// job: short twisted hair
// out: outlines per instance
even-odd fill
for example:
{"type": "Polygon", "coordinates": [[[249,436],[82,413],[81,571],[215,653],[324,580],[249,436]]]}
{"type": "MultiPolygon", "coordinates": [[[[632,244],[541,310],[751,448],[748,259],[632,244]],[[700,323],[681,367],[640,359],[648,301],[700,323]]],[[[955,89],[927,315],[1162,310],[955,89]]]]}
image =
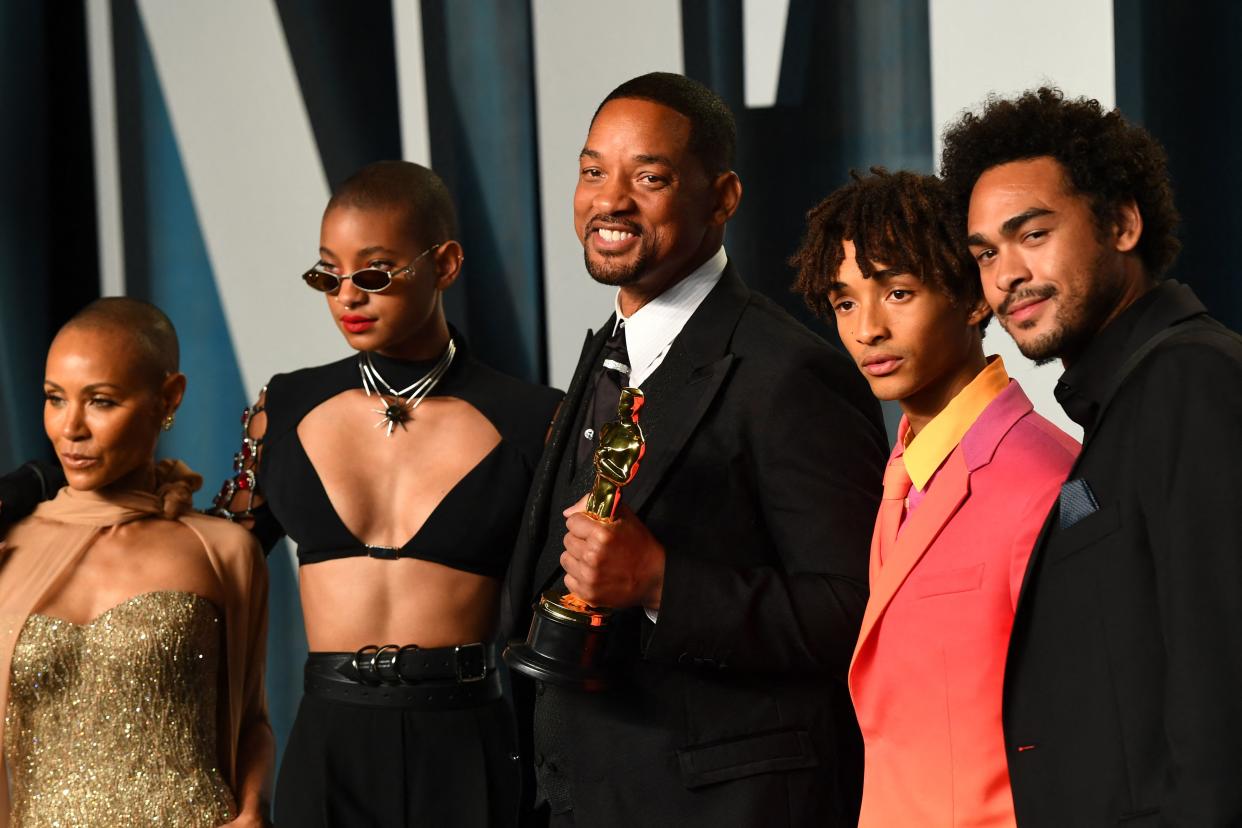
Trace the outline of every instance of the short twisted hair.
{"type": "MultiPolygon", "coordinates": [[[[940,180],[934,177],[903,171],[891,173],[881,167],[872,167],[867,177],[851,171],[851,181],[828,196],[808,213],[806,234],[797,252],[788,261],[798,272],[792,290],[801,294],[811,310],[827,320],[833,315],[830,295],[844,257],[843,242],[852,241],[862,274],[870,279],[877,270],[876,263],[915,275],[926,284],[948,296],[956,307],[975,307],[983,298],[977,266],[954,224],[951,198],[940,180]]],[[[979,326],[986,327],[987,317],[979,326]]]]}
{"type": "Polygon", "coordinates": [[[1105,111],[1097,100],[1083,98],[1067,99],[1059,89],[1043,86],[1012,99],[989,96],[980,114],[965,113],[945,131],[940,175],[954,196],[963,226],[971,194],[979,177],[988,169],[1010,162],[1050,156],[1064,168],[1068,186],[1088,199],[1099,230],[1115,220],[1118,208],[1133,198],[1143,219],[1143,231],[1136,249],[1150,277],[1161,278],[1173,262],[1181,246],[1175,232],[1180,218],[1174,203],[1165,152],[1153,136],[1143,128],[1127,121],[1118,110],[1105,111]]]}

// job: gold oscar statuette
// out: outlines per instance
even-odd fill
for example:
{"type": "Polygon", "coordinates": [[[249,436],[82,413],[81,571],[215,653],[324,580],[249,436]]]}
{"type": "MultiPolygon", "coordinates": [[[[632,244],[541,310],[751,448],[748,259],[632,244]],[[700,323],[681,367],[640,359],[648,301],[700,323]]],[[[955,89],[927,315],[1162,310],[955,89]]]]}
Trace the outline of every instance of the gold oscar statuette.
{"type": "MultiPolygon", "coordinates": [[[[544,593],[536,607],[526,642],[514,642],[504,651],[504,658],[511,668],[533,678],[557,685],[593,692],[605,689],[607,683],[603,666],[611,609],[591,605],[574,594],[554,588],[544,593]]],[[[614,521],[623,488],[633,481],[646,448],[645,439],[638,421],[644,398],[642,390],[627,387],[621,390],[618,406],[618,419],[601,427],[593,460],[595,479],[586,502],[585,513],[594,519],[606,524],[614,521]]]]}

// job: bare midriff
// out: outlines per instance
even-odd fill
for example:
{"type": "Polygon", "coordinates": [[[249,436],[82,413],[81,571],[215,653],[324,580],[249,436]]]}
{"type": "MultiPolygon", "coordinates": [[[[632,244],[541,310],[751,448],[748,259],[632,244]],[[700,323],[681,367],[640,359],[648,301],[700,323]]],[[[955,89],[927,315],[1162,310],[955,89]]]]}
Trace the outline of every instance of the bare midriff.
{"type": "Polygon", "coordinates": [[[392,560],[356,557],[325,561],[303,566],[300,570],[300,590],[308,644],[310,651],[352,651],[368,645],[417,645],[426,649],[489,640],[495,627],[500,588],[499,579],[465,572],[427,561],[407,558],[392,560]]]}

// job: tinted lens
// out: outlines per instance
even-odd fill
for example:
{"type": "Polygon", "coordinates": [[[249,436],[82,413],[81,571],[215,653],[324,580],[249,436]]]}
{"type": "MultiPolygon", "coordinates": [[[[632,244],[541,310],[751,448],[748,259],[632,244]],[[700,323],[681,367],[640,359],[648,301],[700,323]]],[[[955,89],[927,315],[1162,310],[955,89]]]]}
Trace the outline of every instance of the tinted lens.
{"type": "Polygon", "coordinates": [[[313,269],[303,274],[304,281],[312,288],[318,291],[325,292],[329,292],[334,290],[340,285],[340,280],[336,275],[313,269]]]}
{"type": "Polygon", "coordinates": [[[377,269],[365,269],[352,274],[351,278],[355,286],[362,290],[370,292],[380,291],[388,287],[392,281],[391,273],[377,269]]]}

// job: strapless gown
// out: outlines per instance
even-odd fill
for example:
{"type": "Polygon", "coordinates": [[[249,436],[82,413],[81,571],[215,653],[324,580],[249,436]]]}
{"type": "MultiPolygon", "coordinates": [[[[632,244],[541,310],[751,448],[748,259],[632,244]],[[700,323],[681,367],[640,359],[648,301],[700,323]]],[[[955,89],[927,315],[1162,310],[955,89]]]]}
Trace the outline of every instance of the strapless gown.
{"type": "Polygon", "coordinates": [[[13,656],[4,745],[11,781],[13,828],[158,826],[215,827],[235,817],[235,801],[221,773],[216,746],[218,689],[222,623],[216,607],[204,598],[183,592],[165,591],[139,595],[107,611],[85,626],[36,613],[27,618],[13,656]]]}

